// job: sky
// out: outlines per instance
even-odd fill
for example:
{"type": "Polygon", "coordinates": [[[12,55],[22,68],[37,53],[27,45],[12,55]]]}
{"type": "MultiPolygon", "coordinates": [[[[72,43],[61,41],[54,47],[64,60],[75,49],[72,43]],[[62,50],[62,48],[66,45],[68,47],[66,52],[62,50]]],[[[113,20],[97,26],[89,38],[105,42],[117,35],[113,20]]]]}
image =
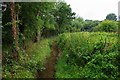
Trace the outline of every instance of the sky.
{"type": "Polygon", "coordinates": [[[79,16],[83,18],[83,19],[96,20],[104,20],[106,18],[107,14],[111,13],[115,13],[118,17],[118,3],[120,0],[64,0],[68,5],[69,3],[72,9],[72,12],[75,12],[77,17],[77,14],[79,16]]]}

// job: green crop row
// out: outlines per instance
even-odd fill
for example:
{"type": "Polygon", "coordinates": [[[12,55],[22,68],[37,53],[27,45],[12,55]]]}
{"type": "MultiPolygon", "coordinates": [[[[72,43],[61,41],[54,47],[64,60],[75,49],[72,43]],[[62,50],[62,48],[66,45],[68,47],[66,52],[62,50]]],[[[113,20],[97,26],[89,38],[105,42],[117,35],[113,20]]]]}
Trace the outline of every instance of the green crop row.
{"type": "Polygon", "coordinates": [[[120,77],[119,69],[120,65],[119,61],[118,44],[118,35],[114,33],[108,33],[102,32],[104,33],[98,32],[91,32],[93,33],[85,32],[78,32],[76,33],[66,33],[60,34],[57,40],[58,42],[58,44],[61,49],[62,54],[58,61],[58,63],[56,67],[56,72],[55,76],[58,78],[116,78],[120,77]]]}

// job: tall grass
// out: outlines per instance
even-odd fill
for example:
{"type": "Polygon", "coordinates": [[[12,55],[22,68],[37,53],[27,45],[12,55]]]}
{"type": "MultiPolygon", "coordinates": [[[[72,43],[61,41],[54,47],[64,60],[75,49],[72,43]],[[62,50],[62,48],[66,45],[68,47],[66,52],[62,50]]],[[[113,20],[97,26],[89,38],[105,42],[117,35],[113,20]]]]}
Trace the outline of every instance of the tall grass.
{"type": "Polygon", "coordinates": [[[34,78],[36,77],[36,73],[38,69],[41,70],[45,69],[44,68],[44,63],[46,62],[46,58],[50,56],[50,50],[51,52],[50,48],[49,41],[48,39],[44,39],[39,42],[37,43],[30,43],[29,45],[30,47],[26,50],[28,51],[21,50],[21,52],[19,52],[19,61],[16,62],[16,61],[11,60],[12,62],[8,64],[3,65],[3,78],[34,78]]]}

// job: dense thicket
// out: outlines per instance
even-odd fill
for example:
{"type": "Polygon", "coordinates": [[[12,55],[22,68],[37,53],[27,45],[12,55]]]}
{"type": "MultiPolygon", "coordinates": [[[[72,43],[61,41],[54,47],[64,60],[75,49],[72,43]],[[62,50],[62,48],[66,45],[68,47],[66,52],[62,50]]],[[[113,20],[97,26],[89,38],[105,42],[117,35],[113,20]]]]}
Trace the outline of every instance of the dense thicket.
{"type": "Polygon", "coordinates": [[[119,69],[120,69],[119,65],[120,66],[118,62],[119,62],[119,58],[118,47],[119,46],[117,38],[118,35],[113,33],[91,32],[93,33],[86,32],[82,32],[80,33],[66,33],[59,35],[58,42],[59,47],[62,49],[62,55],[59,60],[57,66],[56,77],[59,78],[70,78],[68,77],[75,78],[119,78],[120,76],[119,69]]]}
{"type": "MultiPolygon", "coordinates": [[[[57,34],[61,32],[65,32],[65,28],[69,28],[70,25],[69,25],[71,21],[74,17],[72,17],[76,14],[72,13],[70,6],[65,3],[59,2],[61,3],[49,3],[45,2],[43,3],[16,3],[14,4],[15,8],[16,22],[17,28],[19,33],[16,35],[20,35],[17,37],[21,39],[25,38],[25,40],[28,40],[39,41],[39,40],[41,36],[42,35],[46,37],[49,37],[50,35],[57,34]]],[[[3,13],[3,44],[7,42],[13,43],[12,42],[12,33],[11,29],[12,25],[11,21],[12,19],[11,12],[12,12],[10,8],[11,8],[11,4],[9,3],[7,3],[8,6],[6,11],[4,12],[3,13]],[[7,41],[9,37],[10,39],[11,40],[7,41]]],[[[67,29],[66,30],[67,32],[67,29]]]]}

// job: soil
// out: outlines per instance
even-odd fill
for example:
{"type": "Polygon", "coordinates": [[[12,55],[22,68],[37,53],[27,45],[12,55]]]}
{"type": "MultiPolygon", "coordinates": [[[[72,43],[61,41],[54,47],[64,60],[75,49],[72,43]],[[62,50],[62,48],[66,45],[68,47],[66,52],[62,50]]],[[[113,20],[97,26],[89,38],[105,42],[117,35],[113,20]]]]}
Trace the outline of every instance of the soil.
{"type": "Polygon", "coordinates": [[[53,42],[51,49],[51,53],[50,57],[46,59],[46,62],[44,66],[45,68],[46,69],[42,71],[38,70],[37,73],[37,78],[54,78],[55,70],[55,66],[57,62],[58,57],[60,54],[60,49],[58,49],[58,47],[56,43],[57,42],[53,42]]]}

